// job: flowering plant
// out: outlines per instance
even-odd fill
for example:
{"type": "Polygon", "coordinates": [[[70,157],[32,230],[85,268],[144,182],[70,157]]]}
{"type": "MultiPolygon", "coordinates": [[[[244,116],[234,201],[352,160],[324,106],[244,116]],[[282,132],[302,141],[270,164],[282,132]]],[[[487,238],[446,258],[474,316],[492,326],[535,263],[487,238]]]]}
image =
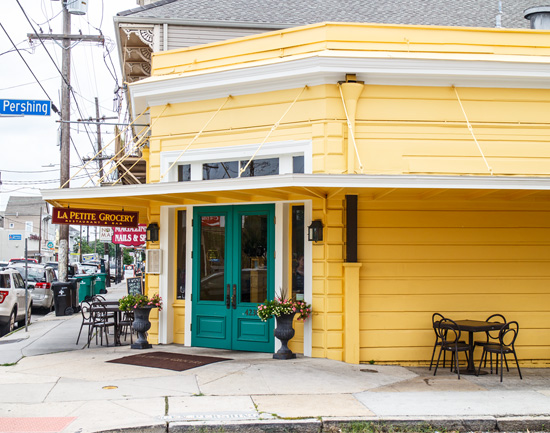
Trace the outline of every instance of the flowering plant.
{"type": "Polygon", "coordinates": [[[150,298],[146,295],[140,294],[134,295],[128,295],[124,297],[119,300],[119,309],[122,311],[132,311],[133,309],[145,307],[149,306],[158,308],[160,312],[162,309],[162,298],[157,294],[153,294],[150,298]]]}
{"type": "Polygon", "coordinates": [[[266,300],[263,304],[259,304],[257,312],[259,318],[264,321],[272,317],[277,317],[288,314],[299,314],[297,320],[304,320],[308,318],[311,313],[311,305],[303,301],[299,301],[287,297],[285,293],[280,293],[279,296],[272,300],[266,300]]]}

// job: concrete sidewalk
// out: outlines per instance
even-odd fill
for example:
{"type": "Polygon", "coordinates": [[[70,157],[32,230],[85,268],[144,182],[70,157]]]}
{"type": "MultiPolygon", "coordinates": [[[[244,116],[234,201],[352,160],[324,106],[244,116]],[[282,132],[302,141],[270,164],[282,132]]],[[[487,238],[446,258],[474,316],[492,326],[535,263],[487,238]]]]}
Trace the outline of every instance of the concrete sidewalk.
{"type": "MultiPolygon", "coordinates": [[[[351,365],[334,361],[299,357],[294,360],[275,360],[268,354],[184,347],[180,345],[153,346],[155,351],[224,357],[232,359],[181,372],[105,362],[124,356],[141,353],[127,346],[83,348],[86,337],[81,338],[81,344],[75,345],[81,321],[80,315],[56,317],[52,314],[30,325],[28,334],[22,330],[0,339],[0,411],[0,432],[95,432],[118,431],[148,432],[207,431],[337,431],[351,423],[375,422],[419,424],[428,423],[438,429],[469,431],[550,431],[550,371],[546,369],[522,369],[524,379],[520,380],[516,369],[506,372],[503,383],[494,375],[457,377],[446,369],[440,369],[436,378],[428,369],[381,365],[351,365]]],[[[110,290],[109,299],[124,295],[124,285],[110,290]]]]}

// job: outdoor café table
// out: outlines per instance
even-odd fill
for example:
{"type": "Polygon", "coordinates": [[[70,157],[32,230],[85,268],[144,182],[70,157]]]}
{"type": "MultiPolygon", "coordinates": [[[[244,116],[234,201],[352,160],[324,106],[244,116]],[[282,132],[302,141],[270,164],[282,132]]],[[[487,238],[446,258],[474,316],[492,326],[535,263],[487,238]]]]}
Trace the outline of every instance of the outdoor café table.
{"type": "Polygon", "coordinates": [[[118,300],[115,305],[112,303],[116,301],[100,301],[102,302],[95,302],[91,307],[91,312],[99,312],[114,313],[114,338],[115,346],[121,346],[122,344],[120,340],[120,333],[119,324],[121,316],[121,311],[118,306],[118,300]]]}
{"type": "MultiPolygon", "coordinates": [[[[474,332],[483,332],[495,330],[500,330],[504,324],[499,322],[490,322],[475,320],[460,320],[454,321],[461,332],[468,332],[469,336],[468,341],[469,347],[469,353],[468,366],[466,370],[460,370],[460,374],[471,375],[477,375],[478,373],[474,365],[473,355],[474,351],[474,338],[473,336],[474,332]]],[[[478,374],[487,374],[487,371],[482,370],[478,374]]],[[[445,327],[452,328],[449,326],[444,326],[445,327]]]]}

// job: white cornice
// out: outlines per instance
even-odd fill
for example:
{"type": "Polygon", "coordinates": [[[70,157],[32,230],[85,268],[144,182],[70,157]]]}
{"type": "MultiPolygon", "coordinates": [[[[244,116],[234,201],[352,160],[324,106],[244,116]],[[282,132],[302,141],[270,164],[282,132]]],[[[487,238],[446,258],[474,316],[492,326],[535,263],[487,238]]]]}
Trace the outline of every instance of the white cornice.
{"type": "Polygon", "coordinates": [[[345,74],[355,73],[358,79],[372,85],[449,86],[503,88],[550,88],[550,58],[536,56],[500,56],[405,53],[370,53],[325,51],[320,53],[267,61],[257,65],[240,65],[222,70],[194,72],[152,77],[129,85],[134,112],[142,112],[146,107],[173,103],[212,99],[236,95],[249,94],[336,83],[344,79],[345,74]]]}
{"type": "Polygon", "coordinates": [[[451,189],[512,190],[538,190],[545,191],[550,190],[550,178],[530,177],[470,176],[393,175],[358,175],[304,174],[287,174],[285,175],[185,182],[168,182],[106,187],[78,188],[41,190],[43,200],[60,200],[102,198],[141,197],[193,193],[217,192],[222,196],[224,191],[252,191],[256,189],[283,188],[289,187],[296,188],[317,188],[328,189],[333,188],[360,189],[381,188],[404,189],[451,189]]]}

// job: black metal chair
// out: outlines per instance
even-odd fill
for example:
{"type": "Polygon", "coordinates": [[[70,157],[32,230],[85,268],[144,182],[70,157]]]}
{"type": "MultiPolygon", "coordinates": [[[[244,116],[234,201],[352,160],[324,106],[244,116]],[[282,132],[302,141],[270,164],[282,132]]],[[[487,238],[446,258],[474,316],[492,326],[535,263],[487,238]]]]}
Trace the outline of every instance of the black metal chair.
{"type": "MultiPolygon", "coordinates": [[[[500,356],[500,383],[503,379],[503,372],[504,362],[506,359],[506,354],[512,353],[515,359],[520,379],[522,379],[522,376],[515,349],[515,344],[519,331],[519,324],[515,321],[507,323],[499,330],[498,343],[488,343],[483,346],[483,352],[478,370],[479,374],[483,362],[483,358],[489,353],[496,353],[496,371],[498,375],[498,368],[499,354],[500,356]]],[[[507,370],[508,372],[509,370],[506,362],[507,370]]]]}
{"type": "Polygon", "coordinates": [[[435,328],[438,339],[441,341],[439,354],[434,372],[434,376],[436,375],[442,353],[448,351],[452,352],[451,365],[451,372],[453,367],[453,359],[455,363],[455,370],[458,375],[458,379],[460,379],[460,373],[458,356],[459,352],[465,352],[467,359],[470,347],[467,343],[460,341],[461,331],[453,320],[444,318],[438,322],[435,328]]]}
{"type": "Polygon", "coordinates": [[[120,335],[124,334],[124,339],[126,342],[128,334],[130,335],[130,342],[133,343],[133,330],[132,325],[134,320],[134,316],[133,311],[123,311],[122,318],[119,323],[120,335]]]}
{"type": "Polygon", "coordinates": [[[90,335],[92,324],[93,326],[93,321],[91,313],[91,304],[83,300],[80,304],[80,310],[82,317],[82,321],[76,343],[77,346],[79,341],[83,327],[86,326],[88,327],[88,341],[90,335]]]}
{"type": "MultiPolygon", "coordinates": [[[[432,355],[430,363],[429,371],[431,371],[437,347],[441,345],[442,340],[439,337],[436,328],[441,320],[445,317],[439,313],[434,313],[432,316],[432,324],[436,338],[435,339],[432,355]]],[[[443,368],[445,368],[446,362],[446,351],[443,354],[443,368]]],[[[451,359],[451,367],[453,362],[453,356],[451,359]]],[[[459,341],[459,343],[464,343],[464,341],[459,341]]]]}
{"type": "MultiPolygon", "coordinates": [[[[431,371],[436,351],[436,348],[441,345],[441,340],[438,335],[438,333],[436,329],[436,326],[438,326],[438,322],[444,319],[444,316],[438,313],[434,313],[432,316],[432,324],[436,338],[435,339],[429,370],[431,371]]],[[[443,369],[445,366],[445,353],[444,355],[443,364],[443,369]]]]}
{"type": "MultiPolygon", "coordinates": [[[[488,344],[495,343],[499,342],[499,330],[493,330],[491,331],[486,331],[485,335],[486,339],[484,340],[474,342],[474,348],[478,346],[483,347],[488,344]]],[[[501,314],[493,314],[486,319],[487,322],[499,322],[505,324],[507,319],[501,314]],[[494,320],[498,318],[500,320],[494,320]]],[[[490,370],[491,374],[493,373],[492,362],[492,353],[488,352],[484,352],[485,358],[482,354],[482,361],[484,358],[484,367],[486,367],[487,361],[487,354],[489,354],[490,362],[490,370]]],[[[509,371],[507,360],[505,360],[507,369],[509,371]]]]}
{"type": "Polygon", "coordinates": [[[93,331],[96,330],[96,345],[98,342],[98,334],[100,337],[100,344],[103,345],[103,333],[105,335],[107,346],[109,345],[108,336],[108,328],[113,327],[114,329],[115,323],[109,319],[113,318],[105,309],[103,305],[97,303],[92,305],[91,312],[91,317],[92,323],[88,338],[88,348],[90,345],[91,340],[93,337],[93,331]]]}

